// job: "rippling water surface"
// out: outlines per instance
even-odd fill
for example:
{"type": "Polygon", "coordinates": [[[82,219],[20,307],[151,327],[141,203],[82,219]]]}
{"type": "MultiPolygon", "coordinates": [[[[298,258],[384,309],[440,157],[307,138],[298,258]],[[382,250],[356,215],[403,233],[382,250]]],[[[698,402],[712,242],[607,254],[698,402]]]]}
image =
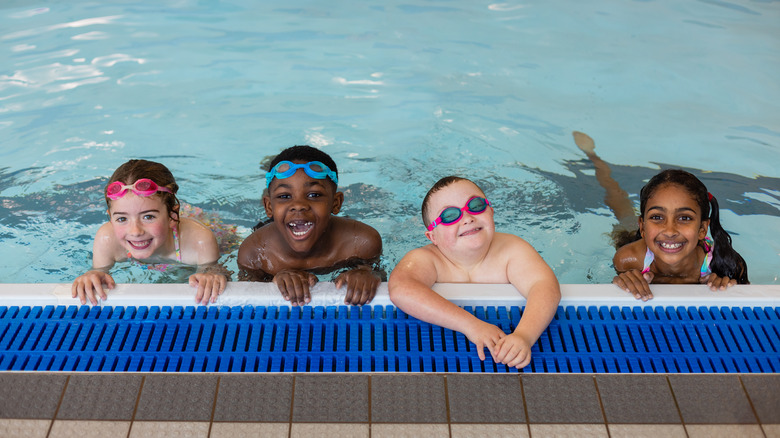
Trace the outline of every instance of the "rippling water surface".
{"type": "MultiPolygon", "coordinates": [[[[237,224],[243,234],[261,217],[262,161],[293,143],[321,147],[336,159],[346,200],[344,213],[377,227],[385,242],[385,263],[390,269],[407,250],[425,243],[418,207],[428,187],[441,176],[456,173],[479,181],[496,207],[497,228],[529,239],[564,283],[609,282],[613,274],[608,233],[615,222],[589,162],[571,140],[574,129],[594,137],[597,153],[611,164],[614,178],[638,201],[639,187],[662,167],[683,167],[697,174],[721,201],[723,223],[748,262],[753,283],[777,283],[780,272],[780,84],[780,3],[764,1],[535,2],[499,3],[472,0],[391,2],[255,2],[251,1],[199,2],[182,0],[137,4],[133,2],[50,2],[46,7],[22,0],[0,4],[0,206],[0,282],[68,282],[90,266],[93,235],[106,216],[101,191],[109,174],[128,158],[144,158],[164,162],[178,178],[181,199],[221,215],[225,222],[237,224]]],[[[118,281],[158,281],[153,275],[126,266],[115,269],[118,281]]],[[[222,257],[235,271],[235,253],[222,257]]]]}

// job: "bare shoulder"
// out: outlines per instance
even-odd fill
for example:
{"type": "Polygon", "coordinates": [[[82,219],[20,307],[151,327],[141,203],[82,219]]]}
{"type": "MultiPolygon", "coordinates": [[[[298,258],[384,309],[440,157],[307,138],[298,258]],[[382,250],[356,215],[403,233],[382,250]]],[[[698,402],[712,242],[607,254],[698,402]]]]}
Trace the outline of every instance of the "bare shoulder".
{"type": "Polygon", "coordinates": [[[501,257],[510,257],[514,259],[518,257],[523,258],[537,258],[539,255],[535,248],[528,242],[522,238],[513,234],[503,233],[496,232],[494,236],[493,251],[496,251],[501,257]]]}
{"type": "Polygon", "coordinates": [[[125,258],[125,250],[117,241],[113,230],[113,226],[110,222],[106,222],[97,231],[93,245],[93,262],[94,266],[99,267],[110,265],[125,258]]]}
{"type": "Polygon", "coordinates": [[[181,218],[179,224],[180,236],[182,239],[195,240],[206,240],[213,239],[216,244],[216,238],[213,233],[212,230],[203,224],[195,220],[187,218],[181,218]]]}
{"type": "Polygon", "coordinates": [[[415,279],[431,285],[437,281],[438,277],[438,270],[440,254],[434,245],[429,244],[425,246],[411,250],[397,263],[390,276],[390,282],[394,280],[399,281],[410,279],[415,279]]]}
{"type": "Polygon", "coordinates": [[[247,237],[241,244],[238,251],[237,259],[238,267],[254,269],[262,269],[263,249],[268,246],[262,243],[270,241],[269,231],[271,227],[269,224],[256,230],[247,237]]]}
{"type": "Polygon", "coordinates": [[[382,242],[381,237],[377,230],[370,226],[362,222],[349,218],[333,217],[334,233],[342,250],[350,253],[349,257],[356,257],[367,260],[376,258],[381,255],[382,247],[382,242]]]}
{"type": "Polygon", "coordinates": [[[179,232],[182,255],[182,261],[187,264],[202,265],[216,262],[219,258],[219,251],[217,242],[212,230],[198,221],[187,218],[182,218],[179,223],[179,232]]]}
{"type": "Polygon", "coordinates": [[[637,240],[621,247],[617,250],[613,258],[613,262],[616,272],[624,272],[635,269],[643,269],[644,258],[647,248],[643,240],[637,240]]]}

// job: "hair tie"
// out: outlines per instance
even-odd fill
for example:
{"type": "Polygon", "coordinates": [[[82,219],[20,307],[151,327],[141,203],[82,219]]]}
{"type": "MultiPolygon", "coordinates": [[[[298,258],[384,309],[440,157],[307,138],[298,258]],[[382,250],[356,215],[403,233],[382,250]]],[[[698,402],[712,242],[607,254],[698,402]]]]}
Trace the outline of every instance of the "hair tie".
{"type": "Polygon", "coordinates": [[[709,191],[707,194],[709,202],[710,201],[714,200],[713,199],[713,196],[709,191]]]}

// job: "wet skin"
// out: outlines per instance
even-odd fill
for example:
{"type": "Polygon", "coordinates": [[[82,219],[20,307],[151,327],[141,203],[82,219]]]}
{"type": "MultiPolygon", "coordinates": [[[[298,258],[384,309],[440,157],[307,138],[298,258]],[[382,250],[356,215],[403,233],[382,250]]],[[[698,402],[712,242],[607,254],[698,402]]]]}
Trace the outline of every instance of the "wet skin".
{"type": "Polygon", "coordinates": [[[329,179],[315,179],[308,176],[304,170],[299,170],[290,177],[283,179],[273,179],[263,202],[267,216],[274,220],[252,234],[242,243],[238,256],[238,264],[247,279],[261,281],[272,280],[279,288],[284,298],[294,305],[304,305],[311,301],[310,290],[318,280],[314,273],[328,273],[346,265],[355,268],[345,271],[335,279],[336,287],[347,286],[345,303],[360,305],[369,302],[374,296],[381,279],[370,265],[381,255],[381,237],[372,227],[354,220],[332,216],[340,212],[344,196],[329,179]]]}

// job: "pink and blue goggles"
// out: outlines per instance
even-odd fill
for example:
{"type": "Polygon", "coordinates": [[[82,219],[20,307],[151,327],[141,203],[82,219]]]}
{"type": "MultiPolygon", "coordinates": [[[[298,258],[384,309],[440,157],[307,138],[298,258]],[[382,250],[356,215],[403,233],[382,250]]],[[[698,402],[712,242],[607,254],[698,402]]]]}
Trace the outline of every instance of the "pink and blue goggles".
{"type": "Polygon", "coordinates": [[[294,163],[290,161],[281,161],[272,168],[266,175],[267,189],[274,178],[283,179],[293,176],[298,169],[303,169],[308,176],[315,179],[321,179],[330,178],[338,186],[338,175],[326,165],[319,161],[315,161],[299,164],[294,163]]]}
{"type": "Polygon", "coordinates": [[[121,198],[126,194],[128,189],[132,190],[133,193],[139,196],[146,197],[152,196],[158,192],[174,193],[169,188],[160,186],[150,179],[143,178],[138,180],[133,185],[126,185],[119,181],[116,181],[108,185],[106,189],[106,195],[109,199],[114,200],[121,198]]]}
{"type": "Polygon", "coordinates": [[[491,203],[486,198],[475,196],[469,199],[463,208],[451,207],[445,208],[442,212],[427,228],[428,231],[432,231],[437,225],[441,224],[447,226],[452,225],[459,221],[463,215],[463,211],[467,211],[473,215],[482,214],[491,203]]]}

